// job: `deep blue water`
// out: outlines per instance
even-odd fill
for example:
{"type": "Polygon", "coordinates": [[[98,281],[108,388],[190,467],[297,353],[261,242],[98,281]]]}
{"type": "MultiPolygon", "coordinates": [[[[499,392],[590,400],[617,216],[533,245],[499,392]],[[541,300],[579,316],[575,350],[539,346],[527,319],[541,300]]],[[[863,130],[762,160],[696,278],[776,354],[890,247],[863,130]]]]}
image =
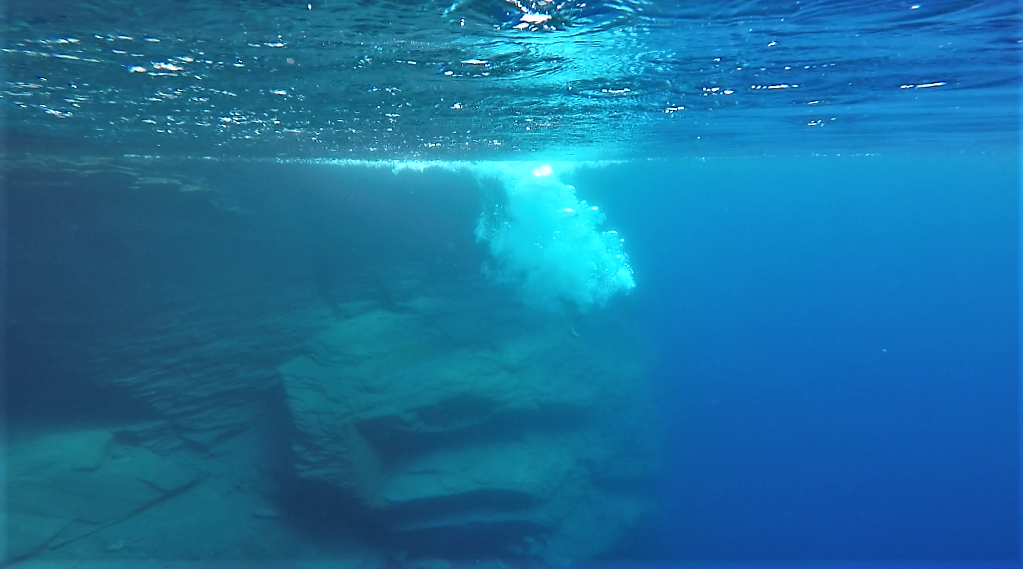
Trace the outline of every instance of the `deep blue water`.
{"type": "MultiPolygon", "coordinates": [[[[661,464],[650,486],[657,506],[602,561],[647,562],[793,561],[1018,563],[1020,556],[1020,56],[1023,39],[1018,1],[855,2],[459,1],[388,2],[233,0],[50,2],[5,5],[2,89],[7,272],[7,412],[12,434],[33,427],[179,420],[193,409],[166,403],[174,377],[271,377],[314,336],[324,313],[375,290],[373,301],[396,311],[409,280],[459,291],[475,278],[508,295],[500,305],[572,319],[567,329],[606,352],[634,349],[602,325],[645,339],[637,353],[656,403],[661,464]],[[537,239],[576,232],[566,255],[533,263],[528,231],[501,233],[516,207],[536,214],[537,239]],[[547,202],[514,197],[516,185],[546,161],[555,166],[547,202]],[[603,224],[577,214],[593,204],[608,218],[603,224]]],[[[275,408],[255,422],[255,456],[258,484],[287,486],[288,521],[278,533],[249,535],[270,559],[305,557],[286,540],[298,533],[329,555],[348,514],[275,478],[289,470],[287,413],[275,408]]],[[[117,560],[147,558],[144,548],[123,550],[111,541],[42,548],[41,559],[117,560]]],[[[188,394],[225,410],[246,394],[208,394],[199,380],[188,394]]],[[[185,535],[182,542],[233,544],[224,527],[185,535]]],[[[209,559],[262,560],[226,545],[209,559]]],[[[157,558],[205,558],[188,549],[151,550],[157,558]]],[[[216,457],[223,449],[196,435],[195,449],[216,457]]],[[[154,426],[146,444],[174,454],[154,426]]],[[[449,551],[456,563],[472,564],[464,544],[449,551]]],[[[177,543],[171,530],[149,534],[154,543],[177,543]]],[[[196,524],[211,516],[200,509],[189,512],[196,524]]]]}
{"type": "MultiPolygon", "coordinates": [[[[685,159],[581,168],[564,176],[623,236],[635,274],[636,290],[613,298],[579,325],[584,337],[600,343],[603,325],[622,326],[646,338],[644,383],[654,391],[663,431],[661,468],[653,484],[657,507],[607,556],[637,562],[713,560],[1009,560],[1019,553],[1019,164],[1013,155],[907,155],[891,156],[685,159]]],[[[472,177],[440,169],[396,174],[357,166],[194,164],[183,178],[220,188],[212,192],[182,192],[174,185],[140,191],[100,177],[76,186],[47,186],[48,177],[15,180],[8,205],[11,217],[9,339],[13,425],[102,423],[153,418],[150,411],[105,382],[158,363],[201,376],[210,365],[277,366],[288,349],[254,325],[279,309],[266,302],[313,282],[324,303],[365,279],[369,267],[428,267],[437,283],[482,271],[488,252],[472,235],[482,196],[472,177]],[[267,353],[206,363],[150,327],[168,318],[184,331],[212,326],[225,338],[267,353]],[[102,357],[112,343],[135,346],[117,358],[102,357]]],[[[331,534],[334,521],[319,521],[311,503],[298,518],[305,532],[331,534]]],[[[282,435],[272,429],[260,436],[267,445],[282,435]]],[[[285,468],[278,457],[265,469],[285,468]]]]}
{"type": "Polygon", "coordinates": [[[688,558],[883,559],[955,559],[1015,557],[1019,530],[1018,241],[1018,163],[1014,157],[909,156],[685,161],[641,170],[628,166],[600,174],[605,199],[631,240],[639,283],[636,296],[657,340],[660,358],[654,378],[669,420],[663,525],[643,538],[638,550],[688,558]],[[609,188],[637,187],[626,201],[609,188]]]}

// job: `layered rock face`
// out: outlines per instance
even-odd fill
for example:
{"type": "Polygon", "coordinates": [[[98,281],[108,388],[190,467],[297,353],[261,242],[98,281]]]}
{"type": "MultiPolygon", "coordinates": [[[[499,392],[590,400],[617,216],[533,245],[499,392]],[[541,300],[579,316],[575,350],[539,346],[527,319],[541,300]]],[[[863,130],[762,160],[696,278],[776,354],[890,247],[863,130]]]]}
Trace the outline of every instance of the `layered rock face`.
{"type": "Polygon", "coordinates": [[[651,414],[637,355],[623,331],[593,315],[580,321],[528,313],[468,285],[413,297],[383,308],[376,304],[347,306],[348,315],[307,344],[307,352],[279,368],[295,427],[292,442],[296,474],[307,483],[359,505],[363,514],[392,536],[390,547],[410,556],[530,558],[564,561],[594,557],[611,548],[649,508],[648,486],[654,460],[651,414]]]}
{"type": "Polygon", "coordinates": [[[445,566],[442,560],[523,558],[556,561],[587,559],[609,550],[649,508],[648,489],[656,444],[636,335],[625,328],[638,322],[613,306],[580,319],[525,310],[514,293],[487,281],[467,231],[476,218],[475,186],[447,177],[417,179],[413,198],[387,173],[347,182],[368,192],[338,192],[336,172],[325,178],[328,191],[277,188],[281,175],[210,167],[206,174],[221,183],[200,184],[190,163],[186,176],[151,178],[149,162],[82,161],[62,164],[23,164],[12,172],[8,332],[11,453],[11,557],[19,559],[309,559],[356,560],[360,567],[445,566]],[[251,181],[264,176],[271,188],[236,181],[241,172],[251,181]],[[396,185],[378,192],[381,181],[396,185]]]}

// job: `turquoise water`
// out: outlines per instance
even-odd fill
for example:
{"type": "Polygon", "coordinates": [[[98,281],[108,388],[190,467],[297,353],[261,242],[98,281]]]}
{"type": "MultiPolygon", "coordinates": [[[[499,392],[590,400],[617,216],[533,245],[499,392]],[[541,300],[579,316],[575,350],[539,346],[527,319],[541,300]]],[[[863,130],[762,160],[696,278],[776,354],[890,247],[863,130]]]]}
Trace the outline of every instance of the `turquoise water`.
{"type": "Polygon", "coordinates": [[[121,152],[205,156],[486,159],[534,156],[580,160],[798,152],[802,154],[1005,147],[1016,143],[1020,14],[1014,2],[717,1],[694,4],[637,0],[530,2],[492,0],[391,2],[304,1],[62,2],[12,3],[5,47],[5,107],[12,136],[40,142],[71,137],[121,152]]]}
{"type": "Polygon", "coordinates": [[[1013,566],[1019,558],[1019,12],[1015,3],[675,2],[251,2],[43,2],[8,6],[3,55],[6,219],[7,559],[23,566],[320,566],[399,567],[680,566],[1013,566]]]}

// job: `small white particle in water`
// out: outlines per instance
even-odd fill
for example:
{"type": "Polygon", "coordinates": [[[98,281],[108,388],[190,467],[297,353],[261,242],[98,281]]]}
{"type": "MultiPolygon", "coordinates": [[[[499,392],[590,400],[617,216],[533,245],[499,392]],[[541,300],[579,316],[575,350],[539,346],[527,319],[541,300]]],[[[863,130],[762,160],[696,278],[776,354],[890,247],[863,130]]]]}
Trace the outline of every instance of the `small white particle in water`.
{"type": "Polygon", "coordinates": [[[551,16],[547,14],[531,13],[525,13],[520,17],[520,21],[531,24],[538,24],[546,22],[550,20],[551,16]]]}

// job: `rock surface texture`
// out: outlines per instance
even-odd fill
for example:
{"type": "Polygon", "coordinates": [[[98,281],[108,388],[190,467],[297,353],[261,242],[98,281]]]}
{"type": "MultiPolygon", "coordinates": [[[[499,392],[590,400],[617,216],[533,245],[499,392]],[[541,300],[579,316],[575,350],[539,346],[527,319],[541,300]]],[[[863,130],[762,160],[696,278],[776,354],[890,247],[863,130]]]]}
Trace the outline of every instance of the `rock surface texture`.
{"type": "Polygon", "coordinates": [[[647,485],[654,461],[652,427],[636,353],[617,337],[622,331],[593,323],[580,335],[570,319],[528,315],[520,308],[449,291],[387,306],[351,307],[351,313],[309,343],[306,352],[280,368],[295,428],[292,443],[296,474],[307,483],[354,505],[392,536],[393,545],[413,557],[524,557],[557,562],[594,557],[613,547],[650,507],[647,485]]]}
{"type": "Polygon", "coordinates": [[[197,484],[202,479],[199,472],[159,456],[144,448],[117,445],[113,434],[100,428],[77,431],[49,433],[16,440],[10,450],[8,478],[8,554],[11,560],[29,557],[46,548],[57,548],[123,522],[197,484]]]}

